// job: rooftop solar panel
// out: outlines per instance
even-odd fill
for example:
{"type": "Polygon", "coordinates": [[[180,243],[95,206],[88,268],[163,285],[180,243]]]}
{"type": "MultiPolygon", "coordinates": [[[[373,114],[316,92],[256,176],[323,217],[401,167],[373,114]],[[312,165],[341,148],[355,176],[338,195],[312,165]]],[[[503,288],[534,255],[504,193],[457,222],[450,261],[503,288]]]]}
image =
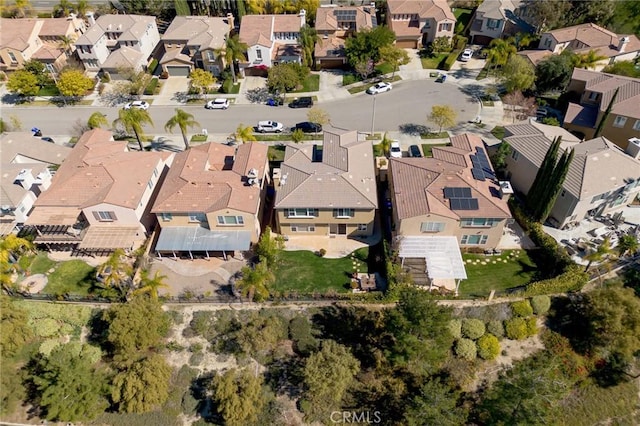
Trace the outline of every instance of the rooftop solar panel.
{"type": "Polygon", "coordinates": [[[473,178],[480,181],[484,181],[485,179],[485,174],[482,169],[475,167],[474,166],[471,170],[473,178]]]}
{"type": "Polygon", "coordinates": [[[457,198],[467,198],[471,197],[471,189],[464,187],[444,187],[444,197],[448,199],[457,198]]]}
{"type": "Polygon", "coordinates": [[[474,198],[454,198],[450,200],[450,208],[453,210],[478,210],[479,206],[478,204],[478,200],[474,198]]]}

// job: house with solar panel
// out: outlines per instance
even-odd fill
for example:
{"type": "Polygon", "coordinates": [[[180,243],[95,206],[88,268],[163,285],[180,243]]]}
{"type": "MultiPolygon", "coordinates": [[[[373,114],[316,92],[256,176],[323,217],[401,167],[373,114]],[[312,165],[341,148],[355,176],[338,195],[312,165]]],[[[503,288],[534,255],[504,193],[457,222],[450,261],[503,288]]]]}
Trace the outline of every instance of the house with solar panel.
{"type": "Polygon", "coordinates": [[[455,291],[461,279],[467,279],[461,255],[461,249],[479,248],[484,251],[497,248],[503,233],[503,228],[512,217],[506,201],[512,192],[509,182],[498,182],[481,138],[470,134],[451,136],[449,146],[433,146],[432,151],[433,158],[391,158],[389,166],[389,185],[392,202],[393,232],[403,264],[426,272],[423,283],[455,291]]]}

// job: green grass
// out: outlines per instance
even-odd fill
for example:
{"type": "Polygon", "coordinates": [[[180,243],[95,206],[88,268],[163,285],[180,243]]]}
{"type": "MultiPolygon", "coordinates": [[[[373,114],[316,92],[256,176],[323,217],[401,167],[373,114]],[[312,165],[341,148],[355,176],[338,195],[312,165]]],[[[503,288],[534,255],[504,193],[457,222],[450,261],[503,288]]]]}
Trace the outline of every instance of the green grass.
{"type": "Polygon", "coordinates": [[[456,8],[455,7],[454,14],[456,18],[456,24],[461,23],[463,24],[465,28],[469,22],[473,14],[473,9],[456,8]]]}
{"type": "MultiPolygon", "coordinates": [[[[354,94],[359,93],[365,91],[370,87],[374,85],[376,83],[370,83],[358,86],[348,89],[348,90],[350,94],[354,94]]],[[[388,82],[395,82],[403,79],[398,75],[397,75],[393,77],[395,78],[389,78],[381,80],[381,81],[388,82]]]]}
{"type": "MultiPolygon", "coordinates": [[[[292,141],[291,133],[279,134],[253,134],[257,141],[277,142],[288,141],[292,141]]],[[[312,133],[307,133],[309,134],[304,134],[303,141],[320,140],[324,139],[321,132],[317,136],[312,133]]]]}
{"type": "Polygon", "coordinates": [[[634,417],[634,412],[637,408],[638,394],[637,385],[632,381],[615,386],[605,387],[590,385],[580,387],[567,399],[559,413],[558,423],[567,426],[574,426],[602,424],[629,425],[638,425],[638,416],[634,417]],[[611,422],[612,418],[616,420],[611,422]]]}
{"type": "Polygon", "coordinates": [[[55,85],[51,85],[47,86],[42,86],[37,94],[37,96],[56,96],[60,94],[60,93],[58,89],[55,85]]]}
{"type": "Polygon", "coordinates": [[[208,140],[208,136],[206,135],[198,134],[192,136],[190,142],[205,142],[208,140]]]}
{"type": "Polygon", "coordinates": [[[48,276],[48,283],[42,293],[53,294],[63,294],[67,293],[77,295],[87,295],[94,278],[94,274],[95,268],[80,260],[71,260],[60,264],[53,273],[48,276]]]}
{"type": "Polygon", "coordinates": [[[57,263],[53,260],[49,259],[46,253],[40,253],[34,256],[31,256],[31,260],[27,270],[28,270],[30,274],[43,274],[47,272],[52,268],[56,268],[55,267],[57,263]]]}
{"type": "Polygon", "coordinates": [[[505,128],[502,126],[496,126],[491,130],[491,134],[498,139],[501,140],[504,138],[505,134],[505,128]]]}
{"type": "Polygon", "coordinates": [[[373,68],[380,74],[388,74],[393,73],[394,69],[393,65],[387,62],[383,62],[373,68]]]}
{"type": "MultiPolygon", "coordinates": [[[[421,61],[423,69],[438,69],[439,64],[448,56],[448,53],[437,53],[430,57],[421,57],[421,61]]],[[[437,77],[438,73],[434,76],[437,77]]]]}
{"type": "Polygon", "coordinates": [[[435,133],[421,134],[421,139],[445,139],[449,137],[449,136],[448,132],[444,131],[443,132],[435,133]]]}
{"type": "Polygon", "coordinates": [[[504,250],[501,255],[486,256],[481,254],[463,254],[468,279],[463,281],[460,285],[460,293],[461,297],[488,297],[491,290],[502,291],[527,284],[531,281],[537,269],[535,264],[524,250],[504,250]],[[467,263],[467,260],[477,260],[481,261],[478,263],[467,263]],[[482,265],[483,260],[488,264],[482,265]],[[503,262],[504,259],[508,259],[506,263],[503,262]],[[514,256],[509,256],[512,252],[514,256]],[[496,264],[491,263],[496,260],[496,264]]]}
{"type": "MultiPolygon", "coordinates": [[[[328,259],[319,256],[310,251],[283,251],[280,255],[280,263],[276,269],[275,274],[276,279],[271,289],[281,292],[288,291],[296,291],[300,293],[324,293],[328,290],[344,293],[349,292],[350,277],[353,272],[352,260],[350,256],[337,259],[328,259]]],[[[363,248],[354,252],[360,264],[359,270],[362,274],[368,271],[366,260],[368,253],[368,248],[363,248]]]]}
{"type": "Polygon", "coordinates": [[[320,76],[317,74],[311,74],[306,77],[304,81],[301,89],[291,92],[293,93],[299,93],[314,92],[319,91],[319,86],[320,76]]]}
{"type": "Polygon", "coordinates": [[[435,146],[447,146],[447,144],[421,144],[422,149],[424,157],[432,157],[432,148],[435,146]]]}
{"type": "Polygon", "coordinates": [[[285,150],[285,146],[281,145],[277,145],[279,146],[269,146],[268,149],[268,157],[270,161],[281,162],[284,160],[285,150]]]}
{"type": "Polygon", "coordinates": [[[489,66],[491,66],[487,63],[483,69],[480,72],[476,78],[476,80],[481,80],[487,78],[488,76],[489,66]]]}

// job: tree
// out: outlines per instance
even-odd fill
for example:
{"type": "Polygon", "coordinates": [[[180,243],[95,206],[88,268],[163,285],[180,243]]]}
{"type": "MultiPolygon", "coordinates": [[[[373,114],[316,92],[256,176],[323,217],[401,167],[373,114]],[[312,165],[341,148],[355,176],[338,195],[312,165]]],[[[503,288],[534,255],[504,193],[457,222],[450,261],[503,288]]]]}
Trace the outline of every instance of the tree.
{"type": "Polygon", "coordinates": [[[550,0],[541,2],[536,0],[526,0],[525,5],[528,15],[532,20],[537,30],[537,34],[548,29],[553,29],[565,26],[567,23],[567,13],[571,5],[565,0],[550,0]]]}
{"type": "Polygon", "coordinates": [[[355,36],[347,38],[345,42],[345,53],[350,65],[354,67],[357,63],[372,61],[376,64],[380,59],[380,53],[379,49],[384,46],[388,46],[393,44],[395,40],[395,35],[387,26],[379,26],[371,30],[358,31],[355,36]]]}
{"type": "Polygon", "coordinates": [[[138,289],[134,291],[134,295],[141,294],[148,294],[152,300],[158,300],[158,290],[161,288],[171,288],[165,281],[167,278],[167,276],[163,275],[157,270],[153,277],[150,277],[148,270],[141,270],[141,279],[140,284],[138,289]]]}
{"type": "Polygon", "coordinates": [[[410,59],[406,50],[392,45],[387,45],[380,47],[379,51],[381,60],[390,64],[393,65],[393,71],[392,78],[394,77],[397,70],[400,65],[405,65],[409,63],[410,59]]]}
{"type": "Polygon", "coordinates": [[[172,369],[166,362],[163,356],[156,354],[136,362],[116,374],[113,380],[113,388],[111,394],[112,399],[121,413],[143,413],[151,411],[164,403],[169,395],[169,385],[172,369]]]}
{"type": "Polygon", "coordinates": [[[533,114],[536,109],[536,99],[533,97],[526,97],[521,91],[514,91],[503,96],[503,104],[511,107],[507,109],[505,107],[505,111],[510,111],[514,123],[517,117],[519,119],[525,118],[533,114]]]}
{"type": "Polygon", "coordinates": [[[211,384],[212,398],[218,412],[224,420],[224,425],[235,426],[239,426],[253,424],[258,420],[258,416],[267,402],[262,388],[263,381],[261,376],[256,376],[246,369],[242,370],[230,369],[223,374],[214,376],[211,384]]]}
{"type": "Polygon", "coordinates": [[[152,79],[151,75],[143,70],[137,70],[131,67],[124,67],[117,70],[118,74],[124,78],[127,82],[121,82],[121,91],[125,94],[137,96],[142,95],[152,79]]]}
{"type": "Polygon", "coordinates": [[[268,225],[261,236],[255,249],[255,253],[270,267],[272,268],[277,264],[279,252],[284,249],[284,242],[283,238],[277,235],[273,238],[271,229],[268,225]]]}
{"type": "Polygon", "coordinates": [[[347,389],[360,369],[359,361],[352,355],[348,348],[331,340],[325,340],[322,344],[321,350],[309,356],[303,370],[304,383],[305,389],[304,396],[306,417],[311,420],[322,418],[328,418],[325,415],[335,409],[340,407],[340,403],[347,389]]]}
{"type": "Polygon", "coordinates": [[[605,73],[613,74],[635,78],[640,78],[640,68],[637,68],[633,61],[617,61],[612,64],[606,66],[601,72],[605,73]]]}
{"type": "Polygon", "coordinates": [[[194,116],[181,109],[176,108],[176,114],[169,119],[165,125],[165,130],[166,130],[172,133],[173,128],[177,126],[180,129],[186,149],[190,148],[188,139],[186,134],[189,127],[197,127],[201,124],[194,120],[194,116]]]}
{"type": "Polygon", "coordinates": [[[330,122],[330,117],[327,111],[319,107],[315,106],[308,110],[307,114],[307,118],[309,122],[317,123],[324,126],[330,122]]]}
{"type": "Polygon", "coordinates": [[[405,413],[406,424],[410,426],[433,425],[462,426],[467,424],[467,420],[468,412],[463,408],[459,406],[460,392],[453,389],[445,383],[443,383],[432,377],[421,386],[418,393],[414,396],[405,413]]]}
{"type": "Polygon", "coordinates": [[[496,151],[491,157],[491,162],[497,172],[503,172],[506,168],[506,158],[510,155],[512,150],[510,146],[507,142],[503,140],[496,151]]]}
{"type": "Polygon", "coordinates": [[[261,262],[252,267],[248,266],[242,268],[242,277],[236,281],[236,285],[244,297],[246,297],[250,300],[259,302],[265,300],[269,295],[268,285],[273,282],[275,278],[273,274],[270,270],[266,262],[261,262]]]}
{"type": "Polygon", "coordinates": [[[41,62],[35,59],[31,59],[23,63],[23,70],[27,71],[37,77],[38,83],[40,87],[47,85],[51,83],[51,79],[50,74],[45,65],[41,62]]]}
{"type": "Polygon", "coordinates": [[[512,55],[514,55],[517,51],[515,46],[506,40],[502,39],[494,39],[490,42],[489,47],[490,47],[487,53],[487,59],[488,63],[492,64],[494,70],[499,66],[504,66],[508,61],[512,55]]]}
{"type": "Polygon", "coordinates": [[[574,65],[576,68],[593,69],[599,64],[597,63],[609,57],[600,55],[594,50],[590,50],[586,53],[573,55],[574,61],[574,65]]]}
{"type": "Polygon", "coordinates": [[[374,63],[372,59],[365,59],[356,63],[353,67],[355,71],[363,80],[369,77],[373,73],[374,67],[374,63]]]}
{"type": "Polygon", "coordinates": [[[477,342],[478,350],[478,356],[485,360],[493,360],[499,355],[500,351],[500,346],[499,341],[497,337],[491,334],[486,334],[480,338],[477,342]]]}
{"type": "Polygon", "coordinates": [[[119,125],[124,126],[125,131],[134,133],[139,145],[140,151],[145,151],[142,143],[143,127],[146,124],[154,125],[148,111],[136,108],[132,108],[127,110],[123,109],[119,110],[118,119],[114,120],[113,125],[115,127],[119,125]]]}
{"type": "Polygon", "coordinates": [[[86,12],[88,11],[89,5],[87,0],[78,0],[78,1],[75,5],[75,9],[78,17],[82,18],[86,16],[86,12]]]}
{"type": "Polygon", "coordinates": [[[28,316],[27,312],[18,306],[7,296],[0,296],[0,352],[5,359],[14,355],[19,350],[34,336],[31,328],[28,324],[28,316]]]}
{"type": "Polygon", "coordinates": [[[241,122],[237,128],[235,134],[234,132],[234,137],[241,140],[244,143],[248,141],[252,142],[257,140],[254,134],[253,126],[244,126],[241,122]]]}
{"type": "Polygon", "coordinates": [[[563,184],[568,173],[570,165],[573,159],[574,153],[574,149],[569,149],[564,151],[554,168],[553,173],[549,182],[550,186],[546,188],[540,203],[535,207],[533,219],[543,223],[544,223],[548,217],[556,201],[557,197],[562,189],[563,184]]]}
{"type": "Polygon", "coordinates": [[[591,266],[595,262],[599,262],[611,255],[613,251],[612,252],[610,241],[608,237],[606,237],[601,244],[599,244],[596,250],[584,256],[584,259],[588,261],[584,271],[588,272],[591,266]]]}
{"type": "Polygon", "coordinates": [[[295,64],[287,63],[280,63],[270,68],[268,72],[267,85],[270,92],[277,93],[285,93],[295,89],[303,82],[299,74],[295,68],[295,64]]]}
{"type": "Polygon", "coordinates": [[[564,91],[570,81],[574,66],[574,58],[575,54],[568,49],[566,49],[558,55],[550,55],[538,63],[535,68],[536,80],[536,88],[541,93],[555,90],[564,91]]]}
{"type": "Polygon", "coordinates": [[[570,14],[571,24],[574,25],[585,23],[593,23],[602,26],[607,26],[613,18],[617,2],[611,0],[585,1],[571,0],[571,5],[570,14]]]}
{"type": "Polygon", "coordinates": [[[11,92],[24,97],[29,97],[34,96],[39,92],[38,78],[30,72],[23,70],[18,70],[9,75],[7,83],[7,89],[11,92]]]}
{"type": "Polygon", "coordinates": [[[439,133],[442,133],[442,127],[450,127],[456,124],[457,113],[451,106],[447,105],[433,105],[431,113],[428,117],[428,120],[433,123],[439,126],[439,133]]]}
{"type": "Polygon", "coordinates": [[[216,80],[214,76],[209,72],[205,70],[201,69],[194,69],[189,76],[191,78],[190,85],[199,95],[205,92],[214,84],[216,80]]]}
{"type": "Polygon", "coordinates": [[[623,235],[619,240],[617,249],[620,256],[624,256],[628,254],[632,255],[638,251],[639,245],[637,238],[633,235],[623,235]]]}
{"type": "Polygon", "coordinates": [[[527,90],[534,86],[535,78],[535,70],[528,60],[519,55],[511,55],[504,66],[501,71],[501,79],[507,92],[522,91],[527,90]]]}
{"type": "Polygon", "coordinates": [[[604,125],[609,116],[617,98],[619,91],[619,86],[615,91],[602,117],[596,128],[594,134],[594,138],[599,137],[604,127],[604,125]]]}
{"type": "Polygon", "coordinates": [[[122,295],[126,296],[130,288],[131,289],[133,268],[125,261],[125,254],[123,249],[116,249],[111,255],[106,262],[102,264],[97,268],[96,275],[100,287],[107,289],[115,289],[122,295]]]}
{"type": "Polygon", "coordinates": [[[68,0],[61,0],[58,4],[54,6],[53,11],[54,17],[58,18],[65,17],[69,16],[69,13],[73,11],[74,7],[72,3],[68,0]]]}
{"type": "Polygon", "coordinates": [[[75,36],[63,36],[59,37],[58,42],[59,47],[63,50],[66,56],[69,57],[72,49],[75,44],[76,38],[75,36]]]}
{"type": "Polygon", "coordinates": [[[0,284],[6,289],[13,284],[12,277],[15,268],[15,264],[20,256],[23,254],[33,250],[33,244],[29,241],[23,238],[18,237],[14,234],[10,234],[0,240],[0,284]]]}
{"type": "Polygon", "coordinates": [[[546,191],[549,186],[557,160],[557,156],[561,141],[561,137],[557,137],[552,143],[548,149],[541,165],[527,194],[526,199],[525,206],[532,215],[540,207],[538,207],[543,201],[546,191]]]}
{"type": "Polygon", "coordinates": [[[57,86],[62,96],[76,97],[83,96],[89,90],[93,88],[94,83],[92,79],[88,77],[81,71],[70,69],[72,70],[63,71],[58,78],[57,86]]]}
{"type": "Polygon", "coordinates": [[[431,51],[438,53],[443,53],[450,52],[452,48],[451,43],[451,39],[446,36],[442,36],[434,39],[430,46],[431,51]]]}
{"type": "Polygon", "coordinates": [[[314,63],[313,57],[315,46],[319,38],[315,28],[305,25],[300,30],[299,42],[302,48],[303,52],[303,65],[308,67],[312,67],[314,63]]]}
{"type": "Polygon", "coordinates": [[[225,46],[222,50],[216,50],[214,53],[223,55],[225,63],[229,66],[232,74],[233,82],[237,83],[237,77],[235,71],[235,61],[246,61],[246,57],[244,53],[248,50],[248,45],[239,40],[239,35],[235,34],[235,35],[226,37],[225,46]]]}
{"type": "Polygon", "coordinates": [[[101,128],[102,126],[106,126],[108,125],[108,121],[105,114],[104,114],[100,112],[93,112],[87,121],[87,125],[89,129],[101,128]]]}

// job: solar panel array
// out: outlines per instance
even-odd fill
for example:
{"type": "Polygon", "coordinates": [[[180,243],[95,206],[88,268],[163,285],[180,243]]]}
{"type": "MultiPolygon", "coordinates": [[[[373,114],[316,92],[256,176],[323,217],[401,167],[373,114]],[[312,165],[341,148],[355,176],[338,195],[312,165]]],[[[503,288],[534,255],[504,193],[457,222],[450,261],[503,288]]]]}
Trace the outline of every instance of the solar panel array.
{"type": "Polygon", "coordinates": [[[451,198],[450,201],[450,206],[452,210],[479,210],[478,200],[475,198],[451,198]]]}
{"type": "Polygon", "coordinates": [[[476,147],[476,153],[469,155],[472,163],[472,168],[471,170],[473,178],[480,181],[484,181],[486,179],[493,180],[497,179],[491,167],[491,165],[487,156],[484,149],[480,147],[476,147]]]}
{"type": "Polygon", "coordinates": [[[446,199],[457,198],[471,198],[471,189],[466,187],[444,187],[444,196],[446,199]]]}

